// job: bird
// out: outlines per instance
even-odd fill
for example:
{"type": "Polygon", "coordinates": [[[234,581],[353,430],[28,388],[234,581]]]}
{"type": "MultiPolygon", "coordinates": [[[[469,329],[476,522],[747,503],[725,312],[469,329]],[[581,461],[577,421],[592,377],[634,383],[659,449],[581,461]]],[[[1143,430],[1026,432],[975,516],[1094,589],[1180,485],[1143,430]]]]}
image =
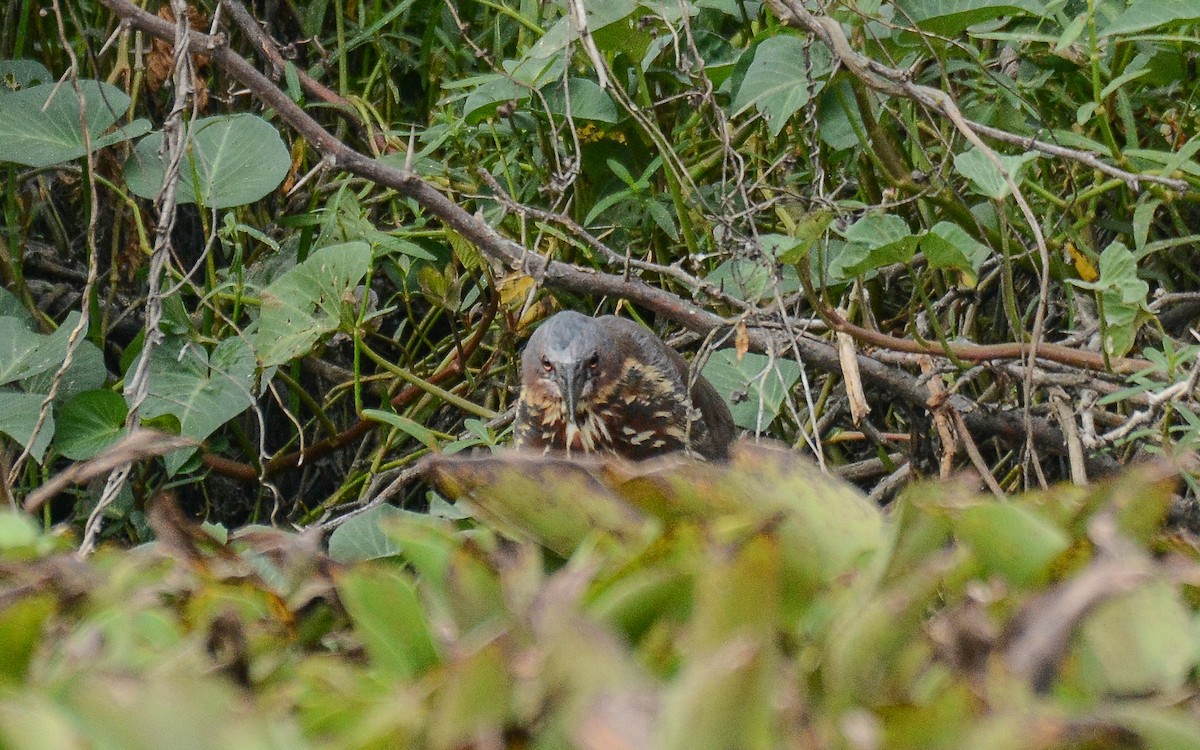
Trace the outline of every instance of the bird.
{"type": "Polygon", "coordinates": [[[517,449],[612,454],[636,461],[680,450],[707,460],[725,460],[736,429],[728,406],[708,380],[698,373],[692,374],[685,359],[649,330],[633,321],[609,315],[594,318],[572,311],[562,311],[550,317],[533,332],[521,359],[521,387],[514,424],[514,443],[517,449]]]}

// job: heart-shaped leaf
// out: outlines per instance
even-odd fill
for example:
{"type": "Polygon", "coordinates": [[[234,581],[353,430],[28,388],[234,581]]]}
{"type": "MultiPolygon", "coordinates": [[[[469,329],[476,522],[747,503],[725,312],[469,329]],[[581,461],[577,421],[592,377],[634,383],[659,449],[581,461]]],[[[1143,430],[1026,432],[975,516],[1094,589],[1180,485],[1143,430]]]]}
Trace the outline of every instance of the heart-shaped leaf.
{"type": "Polygon", "coordinates": [[[364,242],[353,242],[322,248],[267,286],[262,293],[262,311],[255,343],[262,366],[268,367],[285,363],[296,357],[308,354],[321,336],[338,330],[341,326],[343,305],[353,301],[353,291],[367,272],[371,259],[371,248],[364,242]]]}
{"type": "MultiPolygon", "coordinates": [[[[201,118],[191,124],[186,158],[181,166],[176,198],[178,203],[199,203],[209,208],[224,208],[247,204],[266,196],[281,183],[291,164],[288,150],[274,127],[260,117],[244,113],[236,115],[201,118]]],[[[162,132],[155,132],[140,141],[125,164],[125,176],[130,189],[141,198],[153,199],[162,188],[166,167],[162,132]]]]}
{"type": "Polygon", "coordinates": [[[79,85],[84,106],[81,110],[80,97],[71,85],[43,84],[16,91],[8,91],[0,85],[0,162],[8,161],[32,167],[42,167],[69,161],[87,153],[84,137],[84,120],[93,151],[147,133],[151,127],[146,120],[137,120],[113,131],[107,132],[128,110],[131,100],[125,93],[110,84],[91,80],[80,80],[79,85]]]}

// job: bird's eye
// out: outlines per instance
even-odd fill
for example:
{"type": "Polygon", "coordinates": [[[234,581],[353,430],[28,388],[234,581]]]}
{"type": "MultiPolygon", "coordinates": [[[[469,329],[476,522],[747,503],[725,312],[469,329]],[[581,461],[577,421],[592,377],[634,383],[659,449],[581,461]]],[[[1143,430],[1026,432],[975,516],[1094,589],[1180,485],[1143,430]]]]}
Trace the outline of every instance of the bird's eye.
{"type": "Polygon", "coordinates": [[[555,369],[553,364],[546,357],[542,357],[541,362],[543,370],[548,373],[552,373],[555,369]]]}
{"type": "Polygon", "coordinates": [[[599,370],[599,357],[598,353],[594,353],[590,358],[587,363],[588,369],[594,373],[599,370]]]}

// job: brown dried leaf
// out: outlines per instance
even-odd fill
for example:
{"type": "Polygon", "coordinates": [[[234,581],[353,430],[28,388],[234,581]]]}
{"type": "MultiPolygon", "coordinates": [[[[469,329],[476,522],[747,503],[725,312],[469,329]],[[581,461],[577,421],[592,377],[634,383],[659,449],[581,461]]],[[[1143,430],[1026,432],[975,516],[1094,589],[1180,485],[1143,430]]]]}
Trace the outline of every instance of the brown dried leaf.
{"type": "MultiPolygon", "coordinates": [[[[170,78],[174,69],[173,46],[167,41],[154,38],[151,42],[151,48],[146,58],[146,75],[147,85],[150,90],[157,93],[170,78]]],[[[202,111],[206,109],[208,97],[207,85],[202,77],[202,71],[208,67],[209,58],[205,55],[191,54],[192,67],[195,74],[193,82],[194,92],[197,108],[202,111]]],[[[206,16],[193,6],[188,6],[188,20],[192,29],[203,30],[209,25],[206,16]]],[[[177,21],[168,3],[164,4],[157,13],[159,17],[173,24],[177,21]]]]}
{"type": "Polygon", "coordinates": [[[738,360],[740,361],[749,350],[750,346],[750,340],[747,327],[744,322],[739,321],[735,328],[735,337],[734,342],[738,360]]]}
{"type": "Polygon", "coordinates": [[[866,398],[858,365],[857,354],[854,339],[848,334],[839,331],[836,335],[837,339],[839,359],[853,421],[855,425],[860,425],[862,420],[869,414],[871,410],[866,398]]]}

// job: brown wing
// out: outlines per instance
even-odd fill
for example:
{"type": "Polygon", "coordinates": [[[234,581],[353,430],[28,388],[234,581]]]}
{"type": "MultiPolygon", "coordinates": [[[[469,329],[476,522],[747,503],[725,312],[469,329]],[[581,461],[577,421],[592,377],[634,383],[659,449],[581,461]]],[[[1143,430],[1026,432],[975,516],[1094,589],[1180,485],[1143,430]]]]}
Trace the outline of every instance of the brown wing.
{"type": "MultiPolygon", "coordinates": [[[[728,447],[735,435],[735,427],[728,405],[708,380],[696,372],[690,394],[694,405],[700,412],[700,419],[703,429],[696,432],[692,448],[709,459],[723,459],[727,457],[728,447]]],[[[608,331],[612,337],[637,354],[640,360],[675,376],[681,393],[685,392],[691,376],[691,366],[681,355],[644,327],[632,321],[609,315],[596,319],[598,324],[608,331]]]]}

